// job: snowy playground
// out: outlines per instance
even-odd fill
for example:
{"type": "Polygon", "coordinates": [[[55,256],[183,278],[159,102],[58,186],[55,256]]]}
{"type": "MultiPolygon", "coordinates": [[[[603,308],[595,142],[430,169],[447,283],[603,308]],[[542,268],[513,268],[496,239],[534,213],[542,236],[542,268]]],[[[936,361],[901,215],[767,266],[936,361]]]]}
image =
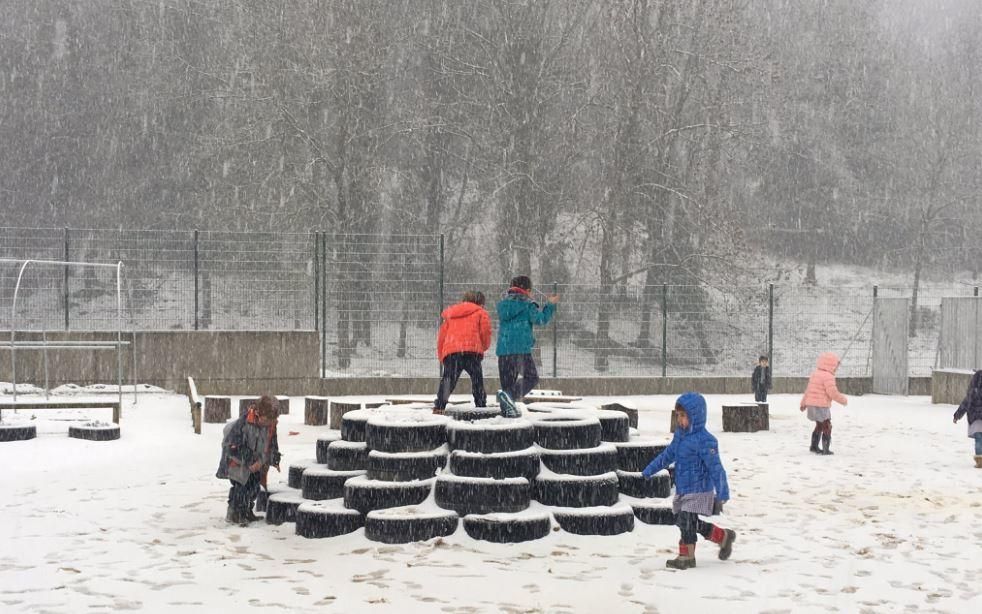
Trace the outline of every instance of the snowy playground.
{"type": "MultiPolygon", "coordinates": [[[[849,407],[833,409],[834,457],[808,453],[810,424],[798,410],[799,395],[772,395],[769,432],[722,433],[720,405],[747,397],[709,395],[709,428],[718,438],[733,497],[719,523],[739,533],[730,561],[717,561],[715,546],[699,540],[697,569],[677,573],[664,567],[677,548],[678,528],[636,522],[632,531],[614,536],[582,536],[554,528],[545,538],[515,545],[473,540],[461,527],[452,535],[404,545],[388,545],[368,540],[364,529],[322,540],[296,536],[294,523],[226,525],[224,516],[228,482],[214,478],[223,425],[205,423],[201,437],[192,432],[186,396],[158,393],[125,398],[119,441],[97,442],[67,438],[68,418],[110,420],[107,410],[37,413],[37,439],[0,444],[5,490],[0,507],[0,603],[4,612],[65,612],[125,610],[195,612],[258,610],[304,612],[783,612],[977,612],[982,610],[982,546],[980,479],[964,424],[952,425],[953,405],[932,405],[926,397],[852,396],[849,407]]],[[[328,433],[327,427],[304,426],[302,399],[297,398],[278,426],[284,473],[271,475],[271,483],[286,483],[288,464],[313,457],[316,441],[328,433]]],[[[667,443],[672,396],[627,397],[640,411],[640,436],[667,443]]],[[[4,421],[30,420],[30,415],[4,413],[4,421]]],[[[586,398],[585,404],[601,404],[612,399],[586,398]]]]}

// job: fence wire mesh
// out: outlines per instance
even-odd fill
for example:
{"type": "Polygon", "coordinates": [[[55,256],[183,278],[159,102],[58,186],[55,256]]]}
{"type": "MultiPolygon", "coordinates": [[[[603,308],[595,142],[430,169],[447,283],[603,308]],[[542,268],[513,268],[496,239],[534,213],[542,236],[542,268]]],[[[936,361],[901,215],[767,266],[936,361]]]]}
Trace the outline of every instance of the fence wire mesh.
{"type": "MultiPolygon", "coordinates": [[[[437,235],[354,235],[334,233],[264,233],[0,228],[0,258],[110,262],[123,261],[124,327],[130,330],[318,330],[322,341],[321,372],[328,376],[436,376],[436,339],[441,309],[459,300],[466,289],[485,293],[496,339],[496,305],[508,287],[503,283],[472,283],[444,279],[443,238],[437,235]]],[[[546,282],[534,289],[540,304],[553,292],[563,296],[553,323],[536,330],[536,357],[542,376],[626,376],[749,375],[758,356],[770,354],[774,375],[803,376],[809,374],[819,353],[833,350],[843,357],[840,376],[870,375],[874,296],[914,298],[911,287],[839,285],[680,286],[670,285],[602,287],[546,282]]],[[[112,269],[63,269],[56,267],[28,267],[18,296],[17,323],[19,330],[115,330],[115,278],[112,269]]],[[[908,363],[911,376],[928,375],[941,354],[942,297],[969,297],[978,291],[969,283],[925,284],[918,287],[916,309],[912,302],[908,363]]],[[[9,329],[17,265],[0,264],[0,327],[9,329]]],[[[484,364],[487,375],[498,373],[493,344],[484,364]]]]}

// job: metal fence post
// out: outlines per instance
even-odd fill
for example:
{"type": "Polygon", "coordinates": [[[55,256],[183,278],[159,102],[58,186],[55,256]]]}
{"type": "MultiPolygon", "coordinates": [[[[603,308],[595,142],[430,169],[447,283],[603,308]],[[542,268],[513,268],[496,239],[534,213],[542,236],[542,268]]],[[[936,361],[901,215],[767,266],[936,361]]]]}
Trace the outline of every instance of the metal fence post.
{"type": "MultiPolygon", "coordinates": [[[[554,315],[552,328],[553,344],[553,378],[558,378],[558,367],[557,363],[558,355],[558,316],[554,315]]],[[[553,295],[558,295],[558,284],[553,281],[553,295]]]]}
{"type": "Polygon", "coordinates": [[[667,298],[668,288],[667,284],[662,284],[662,378],[667,377],[667,302],[667,298]]]}
{"type": "Polygon", "coordinates": [[[320,233],[316,231],[313,235],[313,243],[314,253],[313,257],[314,281],[314,295],[313,304],[315,331],[320,331],[320,306],[319,302],[320,296],[320,288],[319,277],[320,265],[319,261],[320,253],[320,233]]]}
{"type": "Polygon", "coordinates": [[[194,314],[193,318],[195,331],[199,330],[199,232],[196,228],[193,232],[193,288],[194,292],[193,303],[194,314]]]}
{"type": "MultiPolygon", "coordinates": [[[[439,315],[443,310],[444,298],[445,248],[445,235],[440,233],[439,242],[439,271],[438,294],[437,317],[437,322],[441,321],[439,315]]],[[[442,362],[438,362],[438,376],[442,378],[442,371],[443,367],[442,362]]]]}
{"type": "Polygon", "coordinates": [[[327,331],[327,296],[328,292],[327,279],[326,233],[327,232],[321,232],[320,242],[321,246],[321,263],[320,272],[322,277],[321,282],[321,302],[320,306],[321,310],[321,377],[323,377],[326,369],[327,359],[326,341],[327,331]]]}
{"type": "MultiPolygon", "coordinates": [[[[69,318],[70,308],[69,273],[70,268],[67,264],[64,269],[64,325],[67,332],[70,328],[70,322],[69,318]]],[[[64,262],[70,262],[69,241],[69,228],[64,228],[64,262]]]]}
{"type": "Polygon", "coordinates": [[[770,283],[768,290],[769,309],[768,314],[768,333],[767,352],[771,373],[774,374],[773,349],[773,332],[774,310],[774,284],[770,283]]]}

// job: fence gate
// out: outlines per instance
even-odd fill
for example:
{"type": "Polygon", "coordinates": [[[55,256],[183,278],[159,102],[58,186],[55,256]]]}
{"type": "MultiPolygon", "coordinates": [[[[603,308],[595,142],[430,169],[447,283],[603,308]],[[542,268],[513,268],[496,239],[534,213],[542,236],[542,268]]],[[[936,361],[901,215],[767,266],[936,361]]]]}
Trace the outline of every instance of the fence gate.
{"type": "Polygon", "coordinates": [[[883,394],[906,395],[908,391],[908,351],[910,304],[910,298],[881,298],[877,297],[874,301],[872,344],[872,389],[874,393],[883,394]]]}
{"type": "Polygon", "coordinates": [[[941,328],[938,349],[937,367],[944,369],[982,369],[982,297],[974,296],[972,297],[943,297],[941,305],[941,328]]]}

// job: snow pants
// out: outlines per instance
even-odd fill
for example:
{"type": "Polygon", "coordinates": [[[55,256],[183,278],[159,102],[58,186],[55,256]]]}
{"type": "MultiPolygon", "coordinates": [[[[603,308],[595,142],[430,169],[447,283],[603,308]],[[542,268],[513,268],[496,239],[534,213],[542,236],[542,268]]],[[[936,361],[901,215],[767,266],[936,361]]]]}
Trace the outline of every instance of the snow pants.
{"type": "Polygon", "coordinates": [[[511,398],[517,402],[521,401],[528,392],[535,388],[539,380],[533,354],[515,354],[498,356],[499,376],[502,390],[508,393],[511,398]],[[521,381],[518,380],[521,374],[521,381]]]}

